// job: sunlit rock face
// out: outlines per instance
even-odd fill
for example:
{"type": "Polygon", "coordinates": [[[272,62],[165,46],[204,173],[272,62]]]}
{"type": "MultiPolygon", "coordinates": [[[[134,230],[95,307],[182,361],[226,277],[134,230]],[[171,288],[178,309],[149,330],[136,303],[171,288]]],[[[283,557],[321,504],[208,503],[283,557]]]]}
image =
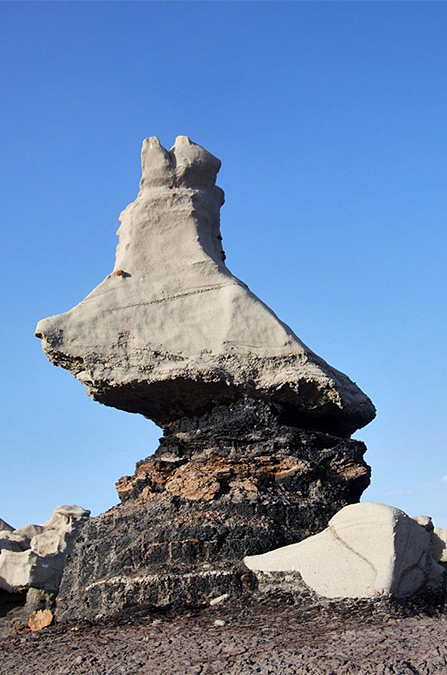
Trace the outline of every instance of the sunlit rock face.
{"type": "Polygon", "coordinates": [[[292,330],[227,269],[222,244],[219,212],[224,200],[223,191],[214,184],[221,161],[182,135],[169,152],[154,137],[144,140],[142,152],[142,177],[138,197],[121,214],[114,271],[78,305],[68,312],[39,321],[36,332],[50,361],[69,370],[85,385],[89,394],[97,401],[123,410],[144,414],[166,429],[180,418],[201,415],[217,404],[230,405],[244,399],[267,400],[280,406],[292,425],[347,436],[373,419],[375,411],[370,399],[345,375],[330,366],[305,346],[292,330]]]}

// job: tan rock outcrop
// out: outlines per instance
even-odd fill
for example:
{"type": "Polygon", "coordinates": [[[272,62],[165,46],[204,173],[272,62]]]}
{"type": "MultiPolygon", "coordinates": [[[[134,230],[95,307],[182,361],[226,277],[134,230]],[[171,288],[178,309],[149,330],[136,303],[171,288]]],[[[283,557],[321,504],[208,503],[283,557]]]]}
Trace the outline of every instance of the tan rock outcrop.
{"type": "Polygon", "coordinates": [[[31,631],[38,631],[42,629],[51,625],[53,621],[53,613],[48,609],[41,610],[37,610],[30,615],[29,618],[28,624],[31,631]]]}

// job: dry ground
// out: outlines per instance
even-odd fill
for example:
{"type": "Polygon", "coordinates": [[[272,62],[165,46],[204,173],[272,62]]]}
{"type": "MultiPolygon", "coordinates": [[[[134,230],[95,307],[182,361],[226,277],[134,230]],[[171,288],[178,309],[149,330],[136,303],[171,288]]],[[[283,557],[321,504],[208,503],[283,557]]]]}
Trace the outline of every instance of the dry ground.
{"type": "Polygon", "coordinates": [[[256,604],[248,602],[244,605],[219,605],[191,615],[132,618],[122,616],[120,625],[59,624],[36,633],[18,632],[0,641],[0,675],[137,675],[278,674],[345,675],[350,674],[373,675],[420,675],[447,674],[447,614],[432,616],[422,615],[405,618],[387,616],[377,612],[365,615],[314,608],[303,610],[298,607],[272,603],[256,604]]]}

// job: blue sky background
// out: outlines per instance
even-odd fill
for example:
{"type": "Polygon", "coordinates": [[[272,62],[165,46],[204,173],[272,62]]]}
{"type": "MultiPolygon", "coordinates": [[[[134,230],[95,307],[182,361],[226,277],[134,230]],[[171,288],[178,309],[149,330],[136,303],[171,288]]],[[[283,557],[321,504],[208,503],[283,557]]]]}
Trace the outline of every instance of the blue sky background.
{"type": "Polygon", "coordinates": [[[373,400],[379,412],[375,421],[355,435],[366,442],[374,479],[364,498],[398,506],[411,514],[428,513],[438,526],[447,527],[447,417],[446,350],[447,4],[435,2],[1,2],[0,9],[1,92],[0,120],[2,211],[2,436],[0,516],[15,526],[46,520],[59,503],[78,503],[97,514],[117,503],[114,481],[133,472],[136,461],[154,452],[161,431],[147,419],[94,404],[71,374],[48,364],[33,333],[38,319],[70,309],[113,269],[119,212],[138,194],[141,140],[154,134],[169,148],[177,135],[186,134],[223,160],[217,183],[227,192],[221,223],[228,267],[251,287],[312,349],[356,381],[373,400]]]}

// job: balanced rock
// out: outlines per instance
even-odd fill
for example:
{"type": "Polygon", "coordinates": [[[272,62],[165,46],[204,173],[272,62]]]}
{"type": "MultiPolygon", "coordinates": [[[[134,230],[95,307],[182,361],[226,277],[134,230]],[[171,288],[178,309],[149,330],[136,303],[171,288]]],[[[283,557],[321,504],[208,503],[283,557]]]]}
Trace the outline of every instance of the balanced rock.
{"type": "Polygon", "coordinates": [[[377,503],[368,502],[347,506],[339,511],[330,521],[327,529],[298,543],[277,549],[261,555],[247,556],[244,561],[248,568],[256,572],[298,572],[306,584],[319,595],[330,598],[372,598],[382,595],[391,595],[398,598],[410,596],[424,589],[439,588],[445,570],[432,558],[430,533],[422,526],[399,509],[377,503]]]}
{"type": "Polygon", "coordinates": [[[115,268],[100,286],[69,312],[40,321],[36,332],[50,361],[68,369],[86,386],[89,394],[102,403],[149,417],[164,429],[156,454],[138,462],[134,475],[121,478],[116,485],[122,504],[85,523],[64,572],[57,601],[59,618],[108,616],[139,607],[201,604],[221,595],[240,593],[256,580],[240,562],[245,555],[262,553],[321,531],[341,507],[357,501],[369,483],[370,471],[364,460],[365,444],[348,436],[371,420],[375,413],[372,403],[352,381],[316,355],[226,268],[218,218],[224,192],[214,184],[221,161],[182,135],[169,152],[154,137],[144,141],[142,155],[143,174],[137,199],[122,213],[115,268]]]}
{"type": "Polygon", "coordinates": [[[179,136],[169,153],[154,136],[144,142],[142,152],[143,174],[138,197],[122,212],[115,266],[112,273],[78,305],[69,312],[40,321],[35,332],[52,363],[68,369],[82,382],[95,400],[127,411],[141,413],[165,428],[180,417],[200,414],[218,403],[227,404],[247,396],[276,402],[289,410],[296,424],[347,436],[373,419],[375,411],[371,401],[348,377],[330,366],[303,344],[299,338],[226,267],[220,232],[219,210],[224,201],[223,191],[214,184],[221,161],[183,135],[179,136]]]}

